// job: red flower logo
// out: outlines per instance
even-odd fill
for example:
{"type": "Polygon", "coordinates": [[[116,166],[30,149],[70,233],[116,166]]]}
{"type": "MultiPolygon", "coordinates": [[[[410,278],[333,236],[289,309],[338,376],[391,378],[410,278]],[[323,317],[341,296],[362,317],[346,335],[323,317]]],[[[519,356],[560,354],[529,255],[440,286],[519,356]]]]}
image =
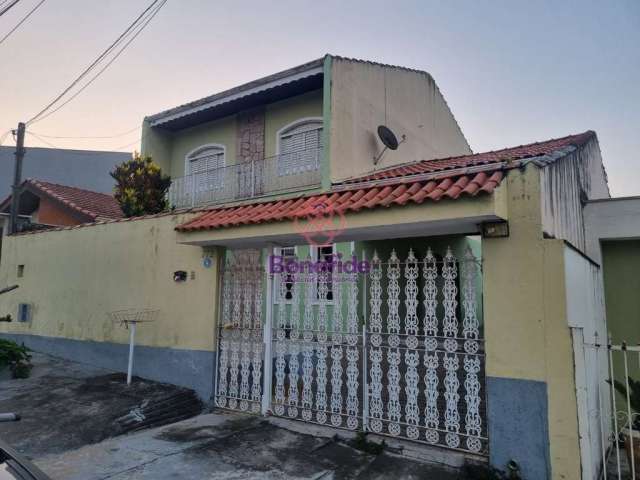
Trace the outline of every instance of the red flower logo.
{"type": "Polygon", "coordinates": [[[335,239],[346,229],[346,220],[343,213],[337,207],[334,203],[325,198],[319,198],[307,203],[301,210],[297,212],[294,221],[294,229],[305,238],[307,244],[316,246],[334,243],[335,239]]]}

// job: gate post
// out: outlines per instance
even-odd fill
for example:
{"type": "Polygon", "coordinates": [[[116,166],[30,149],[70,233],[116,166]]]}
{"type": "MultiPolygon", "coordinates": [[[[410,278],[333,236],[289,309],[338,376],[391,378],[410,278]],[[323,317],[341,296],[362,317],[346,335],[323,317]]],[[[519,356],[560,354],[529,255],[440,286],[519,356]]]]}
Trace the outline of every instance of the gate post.
{"type": "Polygon", "coordinates": [[[265,321],[263,326],[264,356],[263,367],[264,365],[263,384],[261,411],[262,415],[266,415],[269,410],[271,401],[272,379],[272,322],[273,300],[273,275],[269,270],[269,256],[274,250],[268,247],[265,258],[266,288],[266,312],[265,321]]]}
{"type": "MultiPolygon", "coordinates": [[[[362,377],[363,399],[363,416],[362,420],[363,424],[363,431],[368,431],[369,405],[369,395],[368,372],[368,362],[367,339],[367,274],[363,274],[363,279],[362,298],[363,302],[362,309],[363,314],[362,337],[362,349],[363,372],[362,377]]],[[[366,261],[366,253],[363,249],[362,256],[362,262],[366,261]]]]}

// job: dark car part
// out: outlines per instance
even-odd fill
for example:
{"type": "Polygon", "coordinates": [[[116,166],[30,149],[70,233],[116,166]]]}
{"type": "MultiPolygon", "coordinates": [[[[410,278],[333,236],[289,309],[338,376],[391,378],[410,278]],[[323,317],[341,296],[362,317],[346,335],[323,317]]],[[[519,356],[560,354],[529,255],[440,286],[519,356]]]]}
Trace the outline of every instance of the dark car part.
{"type": "Polygon", "coordinates": [[[48,476],[32,463],[19,454],[5,443],[0,440],[0,480],[50,480],[52,479],[48,476]]]}

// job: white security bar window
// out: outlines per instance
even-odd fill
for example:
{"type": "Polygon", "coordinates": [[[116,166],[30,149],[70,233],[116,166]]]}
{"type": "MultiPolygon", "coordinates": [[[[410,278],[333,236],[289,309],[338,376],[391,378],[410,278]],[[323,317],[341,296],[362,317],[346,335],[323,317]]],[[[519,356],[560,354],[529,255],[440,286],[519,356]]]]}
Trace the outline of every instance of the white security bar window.
{"type": "MultiPolygon", "coordinates": [[[[284,298],[280,297],[280,293],[277,297],[278,303],[282,303],[283,301],[287,303],[291,301],[293,297],[294,276],[290,274],[285,273],[285,287],[284,298]]],[[[297,252],[295,247],[281,247],[275,249],[274,254],[282,257],[282,265],[286,265],[287,261],[292,260],[297,260],[297,252]]]]}
{"type": "Polygon", "coordinates": [[[192,179],[195,183],[195,190],[199,192],[212,190],[222,188],[224,183],[225,149],[224,145],[214,144],[199,147],[191,152],[186,157],[186,174],[192,176],[192,179]]]}
{"type": "MultiPolygon", "coordinates": [[[[322,261],[331,263],[336,253],[336,244],[328,244],[330,245],[315,246],[311,246],[311,257],[314,262],[322,261]]],[[[328,272],[327,279],[327,288],[326,301],[333,301],[333,275],[328,272]]],[[[319,277],[316,282],[316,299],[320,301],[319,290],[319,277]]]]}
{"type": "Polygon", "coordinates": [[[321,118],[309,118],[299,120],[287,126],[278,132],[278,173],[280,176],[297,174],[308,171],[317,170],[319,167],[322,143],[322,136],[323,126],[321,118]]]}

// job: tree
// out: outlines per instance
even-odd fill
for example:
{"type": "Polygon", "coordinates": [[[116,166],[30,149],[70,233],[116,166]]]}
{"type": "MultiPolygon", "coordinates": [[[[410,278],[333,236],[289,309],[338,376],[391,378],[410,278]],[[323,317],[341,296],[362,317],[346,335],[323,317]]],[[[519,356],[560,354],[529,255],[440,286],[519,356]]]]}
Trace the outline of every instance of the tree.
{"type": "Polygon", "coordinates": [[[169,176],[163,174],[161,169],[149,156],[143,157],[135,151],[133,158],[117,166],[110,174],[117,182],[114,188],[115,198],[126,217],[138,216],[159,213],[167,209],[166,193],[172,183],[169,176]]]}

